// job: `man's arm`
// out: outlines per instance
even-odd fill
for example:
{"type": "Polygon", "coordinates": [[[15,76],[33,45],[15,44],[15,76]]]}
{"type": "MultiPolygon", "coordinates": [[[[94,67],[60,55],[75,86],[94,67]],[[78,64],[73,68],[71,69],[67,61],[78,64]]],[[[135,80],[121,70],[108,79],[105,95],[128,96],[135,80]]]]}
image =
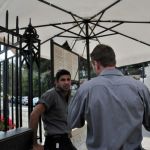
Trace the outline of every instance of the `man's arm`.
{"type": "Polygon", "coordinates": [[[73,99],[71,101],[68,107],[68,124],[70,129],[83,127],[85,122],[85,115],[86,103],[87,95],[88,93],[83,90],[80,88],[79,88],[73,99]]]}
{"type": "Polygon", "coordinates": [[[45,108],[46,109],[44,105],[45,104],[40,104],[36,105],[36,106],[31,113],[30,118],[29,127],[33,129],[34,134],[33,145],[37,145],[37,131],[39,120],[43,112],[45,112],[45,108]]]}
{"type": "Polygon", "coordinates": [[[144,108],[143,123],[144,126],[146,130],[150,131],[150,93],[147,87],[145,86],[144,85],[143,92],[139,92],[139,95],[143,103],[144,108]]]}
{"type": "Polygon", "coordinates": [[[145,93],[144,98],[144,103],[143,101],[144,107],[144,111],[143,124],[146,130],[150,131],[150,93],[148,89],[147,88],[145,92],[144,95],[145,93]]]}

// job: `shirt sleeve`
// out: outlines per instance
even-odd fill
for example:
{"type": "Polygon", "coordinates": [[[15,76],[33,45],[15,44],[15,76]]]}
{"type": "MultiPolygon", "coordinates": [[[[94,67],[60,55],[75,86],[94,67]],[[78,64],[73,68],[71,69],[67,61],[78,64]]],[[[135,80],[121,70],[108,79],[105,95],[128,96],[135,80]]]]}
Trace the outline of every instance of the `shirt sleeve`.
{"type": "Polygon", "coordinates": [[[82,89],[84,88],[79,88],[73,99],[71,100],[69,105],[68,108],[68,122],[69,128],[73,129],[74,128],[79,128],[84,126],[85,122],[85,110],[87,98],[87,93],[89,93],[84,90],[82,89]]]}
{"type": "Polygon", "coordinates": [[[51,108],[55,103],[54,96],[55,98],[54,93],[53,91],[46,91],[41,97],[38,103],[41,103],[45,105],[46,109],[47,110],[51,108]]]}
{"type": "Polygon", "coordinates": [[[144,108],[143,123],[144,126],[146,130],[150,131],[150,93],[147,87],[145,85],[142,91],[141,89],[142,93],[140,92],[139,94],[143,103],[144,108]]]}

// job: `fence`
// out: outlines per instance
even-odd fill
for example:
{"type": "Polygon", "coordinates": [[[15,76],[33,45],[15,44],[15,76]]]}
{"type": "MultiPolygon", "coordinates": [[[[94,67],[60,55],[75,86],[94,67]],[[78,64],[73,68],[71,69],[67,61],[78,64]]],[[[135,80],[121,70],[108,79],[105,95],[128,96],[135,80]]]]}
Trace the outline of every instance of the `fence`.
{"type": "MultiPolygon", "coordinates": [[[[28,121],[29,123],[30,114],[33,109],[33,99],[34,93],[33,84],[33,72],[36,67],[37,77],[37,90],[38,96],[39,98],[41,94],[40,75],[40,40],[38,39],[38,35],[36,31],[31,24],[31,19],[28,26],[25,30],[25,32],[21,35],[19,32],[19,19],[20,18],[16,17],[16,28],[14,29],[9,29],[9,14],[7,10],[6,15],[6,21],[5,27],[0,26],[0,84],[0,122],[0,130],[7,132],[9,129],[22,127],[23,125],[23,116],[22,112],[23,107],[23,103],[22,98],[23,100],[23,96],[22,94],[24,90],[26,90],[28,102],[28,121]],[[26,74],[26,81],[23,77],[23,74],[26,74]],[[26,89],[24,89],[24,87],[23,83],[27,84],[26,85],[26,89]]],[[[40,140],[42,140],[42,136],[41,123],[39,123],[39,125],[40,131],[39,129],[40,140]]]]}

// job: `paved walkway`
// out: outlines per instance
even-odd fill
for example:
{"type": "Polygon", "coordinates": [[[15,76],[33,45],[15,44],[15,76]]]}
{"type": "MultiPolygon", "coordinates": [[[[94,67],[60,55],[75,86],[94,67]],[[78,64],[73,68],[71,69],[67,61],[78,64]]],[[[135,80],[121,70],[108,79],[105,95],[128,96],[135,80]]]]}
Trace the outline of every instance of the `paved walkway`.
{"type": "MultiPolygon", "coordinates": [[[[79,129],[78,129],[75,131],[73,131],[73,138],[72,140],[74,144],[78,149],[79,150],[87,150],[85,143],[86,133],[86,127],[83,128],[79,129]]],[[[145,150],[150,150],[150,132],[146,131],[143,127],[143,138],[142,145],[145,150]]]]}
{"type": "MultiPolygon", "coordinates": [[[[78,149],[79,150],[87,150],[86,147],[85,143],[86,133],[86,127],[79,129],[77,129],[77,130],[73,132],[73,136],[72,140],[74,144],[78,149]]],[[[146,131],[143,127],[143,138],[142,145],[144,149],[149,150],[150,150],[150,132],[146,131]]],[[[28,116],[27,111],[27,107],[23,107],[23,125],[24,127],[28,127],[28,118],[27,120],[28,116]]],[[[44,135],[43,137],[43,142],[44,140],[44,135]]]]}
{"type": "Polygon", "coordinates": [[[144,149],[149,150],[150,150],[150,132],[146,131],[143,127],[143,138],[142,145],[144,149]]]}

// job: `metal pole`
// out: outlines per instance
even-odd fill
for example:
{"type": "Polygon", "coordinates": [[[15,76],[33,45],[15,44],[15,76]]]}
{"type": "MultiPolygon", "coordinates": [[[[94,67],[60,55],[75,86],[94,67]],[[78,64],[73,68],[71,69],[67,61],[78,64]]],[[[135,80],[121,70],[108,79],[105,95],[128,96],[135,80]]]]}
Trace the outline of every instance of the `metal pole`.
{"type": "Polygon", "coordinates": [[[88,20],[85,20],[86,34],[86,38],[85,36],[86,40],[86,44],[87,58],[87,65],[88,71],[87,69],[88,73],[88,79],[89,81],[91,77],[90,72],[90,56],[89,43],[89,36],[88,27],[89,29],[88,24],[88,20]]]}

